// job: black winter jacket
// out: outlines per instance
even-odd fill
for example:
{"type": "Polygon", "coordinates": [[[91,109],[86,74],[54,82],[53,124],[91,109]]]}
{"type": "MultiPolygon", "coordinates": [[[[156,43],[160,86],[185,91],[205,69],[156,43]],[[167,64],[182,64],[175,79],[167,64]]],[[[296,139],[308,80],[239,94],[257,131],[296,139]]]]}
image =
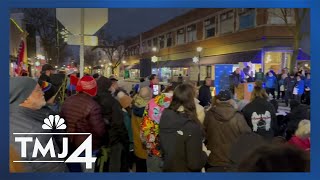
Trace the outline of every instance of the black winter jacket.
{"type": "Polygon", "coordinates": [[[265,99],[261,98],[257,98],[251,102],[247,105],[246,105],[242,111],[247,122],[254,132],[264,137],[269,138],[273,138],[275,134],[277,134],[278,129],[277,124],[277,119],[275,110],[272,104],[265,99]]]}
{"type": "Polygon", "coordinates": [[[182,113],[175,112],[169,109],[165,109],[161,117],[160,124],[160,140],[161,154],[162,152],[164,162],[163,169],[164,172],[200,172],[202,168],[203,168],[207,161],[207,157],[206,153],[202,149],[202,141],[204,138],[204,134],[199,124],[196,123],[191,120],[182,113]]]}

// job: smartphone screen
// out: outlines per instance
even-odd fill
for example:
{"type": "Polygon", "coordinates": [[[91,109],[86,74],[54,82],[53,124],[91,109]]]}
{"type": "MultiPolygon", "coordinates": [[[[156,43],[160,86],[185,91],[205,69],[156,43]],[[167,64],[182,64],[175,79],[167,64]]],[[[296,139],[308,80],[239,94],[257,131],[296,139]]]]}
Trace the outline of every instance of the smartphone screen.
{"type": "Polygon", "coordinates": [[[159,85],[153,85],[153,95],[159,95],[159,85]]]}

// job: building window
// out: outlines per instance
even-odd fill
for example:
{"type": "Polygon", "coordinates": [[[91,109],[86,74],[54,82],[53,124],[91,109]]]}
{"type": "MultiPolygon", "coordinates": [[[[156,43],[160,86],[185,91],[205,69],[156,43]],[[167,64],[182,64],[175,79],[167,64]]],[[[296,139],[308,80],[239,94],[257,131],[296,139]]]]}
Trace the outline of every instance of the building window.
{"type": "Polygon", "coordinates": [[[230,11],[223,13],[220,15],[220,30],[221,34],[223,34],[233,32],[234,28],[234,14],[233,10],[230,10],[230,11]]]}
{"type": "Polygon", "coordinates": [[[152,40],[148,40],[147,43],[147,51],[150,52],[152,48],[152,40]]]}
{"type": "Polygon", "coordinates": [[[196,24],[192,24],[194,25],[191,25],[187,27],[187,42],[192,42],[197,40],[197,37],[196,24]]]}
{"type": "Polygon", "coordinates": [[[238,15],[239,21],[238,19],[239,25],[239,30],[241,30],[251,28],[255,26],[255,17],[256,17],[255,13],[255,9],[253,8],[241,8],[239,9],[238,10],[238,15]]]}
{"type": "Polygon", "coordinates": [[[142,44],[142,53],[143,53],[147,52],[147,48],[148,50],[146,43],[146,41],[143,41],[142,44]]]}
{"type": "Polygon", "coordinates": [[[210,18],[204,21],[204,28],[205,34],[205,38],[214,37],[216,34],[216,17],[211,17],[213,18],[210,18]]]}
{"type": "Polygon", "coordinates": [[[158,47],[158,38],[153,38],[153,47],[158,47]]]}
{"type": "Polygon", "coordinates": [[[178,45],[186,43],[185,42],[185,30],[183,27],[181,30],[180,28],[177,32],[177,43],[178,45]]]}
{"type": "Polygon", "coordinates": [[[168,33],[166,36],[167,43],[167,47],[171,47],[172,45],[172,33],[168,33]]]}
{"type": "Polygon", "coordinates": [[[284,20],[286,17],[288,24],[293,24],[295,23],[294,16],[294,10],[289,8],[274,8],[272,9],[268,9],[268,24],[286,24],[285,20],[284,20]]]}
{"type": "Polygon", "coordinates": [[[160,49],[165,48],[165,36],[163,35],[159,37],[159,39],[160,49]]]}

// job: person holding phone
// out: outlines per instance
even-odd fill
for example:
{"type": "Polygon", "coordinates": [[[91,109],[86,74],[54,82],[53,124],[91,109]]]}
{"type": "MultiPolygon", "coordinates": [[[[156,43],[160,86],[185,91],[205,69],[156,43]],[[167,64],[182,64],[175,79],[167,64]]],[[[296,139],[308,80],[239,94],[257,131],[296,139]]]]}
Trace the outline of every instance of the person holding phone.
{"type": "Polygon", "coordinates": [[[150,86],[149,86],[151,89],[153,93],[153,96],[155,96],[159,95],[160,91],[159,83],[159,79],[157,75],[156,74],[152,74],[149,78],[150,82],[150,86]]]}

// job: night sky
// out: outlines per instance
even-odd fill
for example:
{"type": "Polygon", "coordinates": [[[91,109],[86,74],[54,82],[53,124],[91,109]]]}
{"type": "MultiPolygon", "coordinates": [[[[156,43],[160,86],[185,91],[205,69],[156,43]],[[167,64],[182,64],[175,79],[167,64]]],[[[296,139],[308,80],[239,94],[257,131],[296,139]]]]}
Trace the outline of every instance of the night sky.
{"type": "Polygon", "coordinates": [[[109,21],[104,27],[106,33],[115,37],[120,36],[124,36],[124,37],[137,35],[142,32],[147,31],[175,17],[183,14],[191,10],[191,9],[172,8],[168,9],[160,8],[127,8],[125,9],[109,9],[109,21]]]}

